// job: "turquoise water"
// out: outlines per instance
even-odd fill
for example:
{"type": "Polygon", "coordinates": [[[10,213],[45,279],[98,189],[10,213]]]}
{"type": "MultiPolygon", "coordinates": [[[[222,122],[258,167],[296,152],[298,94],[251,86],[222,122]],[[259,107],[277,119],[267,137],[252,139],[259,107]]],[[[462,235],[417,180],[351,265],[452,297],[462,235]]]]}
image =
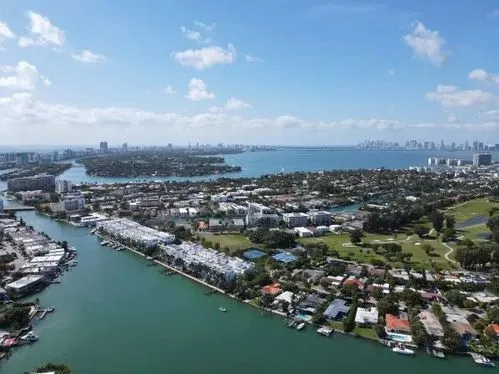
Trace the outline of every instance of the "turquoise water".
{"type": "Polygon", "coordinates": [[[186,178],[176,177],[163,178],[159,177],[149,178],[115,178],[93,177],[86,174],[84,166],[73,167],[60,176],[60,178],[71,180],[76,183],[84,182],[91,183],[106,183],[151,180],[158,180],[181,181],[190,180],[194,181],[214,179],[222,177],[232,178],[245,177],[257,177],[265,174],[288,173],[299,171],[313,171],[343,169],[356,169],[363,168],[370,169],[383,167],[393,169],[400,169],[412,166],[422,166],[427,165],[427,159],[431,157],[462,158],[471,160],[472,152],[420,151],[388,150],[330,149],[285,149],[269,152],[248,152],[231,155],[222,155],[228,164],[241,166],[242,170],[240,173],[234,173],[186,178]]]}
{"type": "Polygon", "coordinates": [[[205,288],[178,276],[165,277],[157,267],[147,267],[144,260],[129,252],[119,252],[99,245],[97,239],[84,229],[57,222],[33,212],[20,213],[26,222],[57,240],[67,240],[79,250],[79,265],[64,275],[61,285],[53,285],[38,295],[43,305],[54,305],[57,311],[35,325],[35,329],[41,338],[36,344],[16,350],[10,360],[3,362],[0,371],[4,373],[21,373],[47,361],[65,362],[77,373],[108,374],[164,373],[271,374],[279,373],[294,374],[309,372],[389,373],[402,372],[406,374],[427,373],[445,373],[462,374],[483,371],[468,358],[452,358],[437,360],[420,351],[415,358],[397,355],[379,344],[337,334],[329,339],[318,335],[309,327],[301,332],[284,327],[280,318],[263,314],[253,308],[219,295],[207,296],[205,288]],[[219,313],[218,307],[224,305],[229,313],[219,313]]]}

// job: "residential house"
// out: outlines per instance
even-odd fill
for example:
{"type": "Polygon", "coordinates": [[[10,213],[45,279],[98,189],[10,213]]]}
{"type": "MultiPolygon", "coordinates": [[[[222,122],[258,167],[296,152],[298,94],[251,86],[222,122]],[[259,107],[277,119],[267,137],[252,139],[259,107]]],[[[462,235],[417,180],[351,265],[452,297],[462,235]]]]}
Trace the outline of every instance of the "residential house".
{"type": "Polygon", "coordinates": [[[378,323],[378,317],[379,317],[377,308],[373,306],[374,307],[368,308],[370,309],[359,307],[357,309],[355,319],[356,324],[360,326],[372,326],[378,323]]]}
{"type": "Polygon", "coordinates": [[[424,310],[419,313],[420,320],[428,334],[428,335],[440,338],[444,336],[443,328],[438,319],[433,313],[427,310],[424,310]]]}
{"type": "Polygon", "coordinates": [[[331,320],[336,320],[348,314],[350,308],[351,307],[346,305],[346,301],[342,299],[334,299],[331,303],[326,309],[323,314],[326,319],[331,320]]]}
{"type": "Polygon", "coordinates": [[[408,319],[403,319],[391,314],[386,314],[385,319],[385,328],[386,332],[391,333],[410,334],[410,323],[408,319]]]}

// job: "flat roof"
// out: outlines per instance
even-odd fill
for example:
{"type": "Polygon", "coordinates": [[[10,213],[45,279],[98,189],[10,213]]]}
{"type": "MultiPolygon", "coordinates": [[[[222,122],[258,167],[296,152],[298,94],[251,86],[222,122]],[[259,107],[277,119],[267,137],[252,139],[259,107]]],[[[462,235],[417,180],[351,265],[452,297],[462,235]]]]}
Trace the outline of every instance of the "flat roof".
{"type": "Polygon", "coordinates": [[[7,288],[16,289],[20,289],[30,285],[30,284],[35,283],[43,279],[45,277],[38,275],[28,275],[6,285],[7,288]]]}

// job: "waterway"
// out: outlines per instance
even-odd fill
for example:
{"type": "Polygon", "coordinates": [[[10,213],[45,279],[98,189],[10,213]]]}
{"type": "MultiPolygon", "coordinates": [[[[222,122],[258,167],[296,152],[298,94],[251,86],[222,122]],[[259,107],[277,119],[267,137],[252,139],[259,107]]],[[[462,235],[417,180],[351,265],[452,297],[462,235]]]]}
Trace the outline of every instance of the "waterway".
{"type": "Polygon", "coordinates": [[[337,334],[329,339],[318,335],[309,327],[303,333],[285,328],[280,318],[265,314],[251,307],[219,295],[205,296],[206,288],[179,276],[164,276],[158,267],[147,267],[143,258],[126,251],[119,252],[99,245],[98,240],[85,229],[58,222],[35,212],[23,212],[18,215],[36,229],[45,232],[56,240],[66,240],[79,250],[79,264],[63,276],[62,283],[51,286],[37,295],[44,306],[53,306],[57,309],[34,327],[41,338],[37,343],[16,350],[10,359],[0,364],[0,373],[22,373],[48,361],[67,363],[75,373],[109,374],[162,373],[189,374],[204,373],[273,374],[278,373],[295,374],[307,372],[389,373],[402,372],[406,374],[435,373],[469,374],[486,370],[476,366],[470,358],[449,358],[440,361],[420,351],[416,357],[399,356],[379,344],[337,334]],[[222,305],[228,309],[228,313],[221,313],[217,308],[222,305]]]}
{"type": "MultiPolygon", "coordinates": [[[[247,177],[252,178],[267,174],[288,173],[299,171],[309,171],[355,169],[369,169],[378,168],[401,169],[413,166],[425,166],[429,157],[435,157],[465,159],[472,160],[472,152],[456,151],[457,152],[442,151],[380,150],[369,150],[337,148],[307,148],[291,149],[287,148],[269,152],[248,152],[230,155],[223,155],[227,164],[241,166],[242,172],[207,176],[189,177],[177,177],[119,178],[96,177],[87,175],[84,167],[75,165],[60,176],[60,178],[70,180],[76,183],[101,183],[134,182],[146,180],[179,181],[189,180],[194,181],[217,179],[222,177],[231,178],[247,177]]],[[[493,153],[493,159],[496,159],[497,153],[493,153]]]]}

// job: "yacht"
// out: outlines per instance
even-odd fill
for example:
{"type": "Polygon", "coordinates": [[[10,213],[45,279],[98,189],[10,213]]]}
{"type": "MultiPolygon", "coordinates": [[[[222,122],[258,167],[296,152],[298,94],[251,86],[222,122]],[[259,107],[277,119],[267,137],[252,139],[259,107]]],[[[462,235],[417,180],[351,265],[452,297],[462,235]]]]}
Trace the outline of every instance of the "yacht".
{"type": "Polygon", "coordinates": [[[31,331],[26,334],[20,337],[21,340],[28,342],[34,342],[38,340],[38,336],[34,333],[31,331]]]}
{"type": "Polygon", "coordinates": [[[219,310],[222,312],[227,312],[227,309],[224,307],[219,307],[219,310]]]}
{"type": "Polygon", "coordinates": [[[306,325],[305,322],[302,322],[300,323],[296,326],[297,331],[298,329],[299,331],[304,329],[306,325]]]}
{"type": "Polygon", "coordinates": [[[495,367],[495,364],[489,359],[482,355],[475,353],[470,353],[470,354],[475,362],[476,363],[479,365],[489,367],[495,367]]]}
{"type": "Polygon", "coordinates": [[[413,355],[415,354],[414,350],[409,349],[407,348],[403,345],[398,345],[392,349],[393,352],[406,355],[413,355]]]}
{"type": "Polygon", "coordinates": [[[329,327],[325,326],[323,326],[317,330],[317,334],[318,333],[325,336],[330,337],[333,332],[333,329],[329,327]]]}

